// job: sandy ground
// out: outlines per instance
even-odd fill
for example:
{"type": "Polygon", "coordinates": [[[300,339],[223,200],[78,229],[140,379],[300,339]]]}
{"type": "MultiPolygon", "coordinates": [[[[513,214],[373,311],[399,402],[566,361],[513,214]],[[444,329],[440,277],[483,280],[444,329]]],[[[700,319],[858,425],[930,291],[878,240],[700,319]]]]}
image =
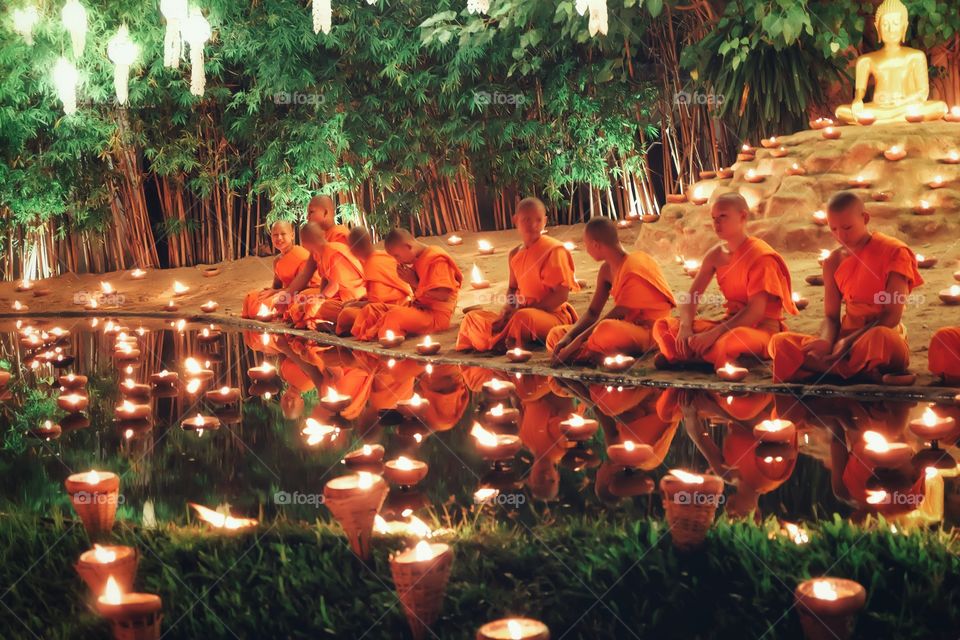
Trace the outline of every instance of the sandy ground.
{"type": "MultiPolygon", "coordinates": [[[[220,275],[204,278],[202,267],[150,271],[143,280],[133,280],[127,272],[80,276],[73,274],[35,283],[37,288],[48,290],[50,294],[40,297],[14,291],[16,283],[0,282],[0,314],[10,316],[13,302],[18,300],[33,312],[82,312],[91,292],[99,292],[101,282],[109,282],[118,293],[116,306],[106,306],[90,315],[109,315],[111,310],[127,312],[162,312],[169,299],[175,299],[180,309],[169,316],[174,317],[201,315],[200,304],[213,299],[221,305],[211,319],[239,318],[243,297],[248,290],[267,286],[272,278],[272,259],[251,257],[220,265],[220,275]],[[174,296],[173,288],[175,280],[191,288],[184,295],[174,296]]],[[[905,320],[913,353],[911,369],[920,376],[917,385],[926,386],[934,383],[927,370],[927,348],[933,333],[939,327],[960,323],[959,307],[943,307],[936,293],[954,283],[953,274],[957,267],[960,249],[953,238],[914,247],[917,251],[940,258],[935,268],[922,271],[926,282],[918,291],[915,303],[906,307],[905,320]]],[[[451,329],[436,337],[444,346],[443,355],[453,356],[452,347],[463,309],[477,305],[500,306],[492,299],[505,290],[508,271],[506,257],[511,247],[518,242],[514,231],[462,233],[464,240],[462,246],[448,247],[444,238],[427,238],[424,242],[444,245],[461,267],[468,282],[472,265],[477,265],[493,285],[487,290],[473,290],[465,283],[451,329]],[[497,249],[493,255],[481,256],[475,251],[479,237],[489,240],[497,249]]],[[[798,316],[788,320],[791,329],[812,333],[818,330],[823,297],[822,288],[804,283],[805,276],[820,272],[816,252],[786,252],[785,256],[792,271],[795,289],[810,301],[809,307],[798,316]]],[[[579,309],[585,309],[594,291],[598,267],[582,249],[582,225],[549,227],[550,236],[577,244],[573,253],[578,277],[588,282],[583,291],[573,294],[571,302],[579,309]]],[[[649,248],[659,260],[668,281],[676,292],[685,291],[691,283],[674,257],[660,248],[646,247],[643,226],[639,224],[620,232],[625,247],[649,248]]],[[[663,380],[674,379],[714,381],[713,375],[694,372],[654,372],[648,361],[634,372],[640,376],[663,380]]],[[[471,354],[463,359],[490,366],[505,364],[506,358],[471,354]]],[[[769,373],[760,365],[747,380],[757,383],[769,382],[769,373]]],[[[713,305],[702,310],[708,317],[720,315],[721,306],[713,305]]],[[[531,365],[547,365],[546,354],[537,353],[531,365]]],[[[822,234],[823,248],[831,247],[828,234],[822,234]]],[[[409,340],[405,350],[412,348],[409,340]]]]}

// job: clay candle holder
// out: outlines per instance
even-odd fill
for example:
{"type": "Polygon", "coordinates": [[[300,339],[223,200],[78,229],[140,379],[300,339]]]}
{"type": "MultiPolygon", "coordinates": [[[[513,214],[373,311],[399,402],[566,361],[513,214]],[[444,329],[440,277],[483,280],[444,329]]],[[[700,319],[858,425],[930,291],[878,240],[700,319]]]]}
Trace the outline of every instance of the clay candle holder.
{"type": "Polygon", "coordinates": [[[179,306],[171,298],[165,306],[164,304],[163,310],[167,312],[175,312],[179,310],[179,306]]]}
{"type": "Polygon", "coordinates": [[[723,481],[718,476],[693,474],[679,469],[673,469],[661,479],[660,485],[666,516],[674,546],[681,550],[689,550],[701,546],[714,520],[717,505],[723,492],[723,481]]]}
{"type": "Polygon", "coordinates": [[[471,271],[471,275],[470,284],[473,289],[477,290],[489,288],[490,282],[484,277],[482,272],[476,264],[473,264],[471,271]]]}
{"type": "Polygon", "coordinates": [[[114,415],[117,420],[138,420],[146,418],[150,416],[152,412],[150,405],[140,404],[135,404],[125,399],[120,405],[116,407],[114,415]]]}
{"type": "Polygon", "coordinates": [[[748,369],[734,365],[728,362],[721,367],[716,369],[716,374],[719,379],[729,382],[738,382],[743,380],[748,374],[748,369]]]}
{"type": "Polygon", "coordinates": [[[506,434],[497,434],[484,429],[480,424],[475,422],[469,434],[474,437],[478,451],[485,460],[498,462],[512,459],[522,447],[522,442],[518,436],[506,434]]]}
{"type": "Polygon", "coordinates": [[[884,151],[884,157],[889,161],[898,161],[903,159],[908,155],[904,147],[899,145],[894,145],[884,151]]]}
{"type": "Polygon", "coordinates": [[[371,549],[370,545],[375,517],[385,498],[388,490],[387,485],[381,476],[361,472],[332,479],[326,483],[323,491],[324,503],[345,531],[351,548],[357,556],[365,560],[369,559],[371,549]]]}
{"type": "Polygon", "coordinates": [[[939,292],[939,296],[944,305],[951,305],[949,306],[960,304],[960,286],[956,285],[951,285],[950,287],[939,292]]]}
{"type": "Polygon", "coordinates": [[[379,339],[379,344],[385,348],[394,348],[402,344],[405,338],[404,336],[395,334],[392,330],[388,329],[379,339]]]}
{"type": "Polygon", "coordinates": [[[166,370],[163,370],[158,373],[150,375],[149,379],[151,384],[154,388],[163,387],[172,387],[178,384],[179,380],[179,374],[175,372],[171,372],[166,370]]]}
{"type": "Polygon", "coordinates": [[[790,154],[787,148],[783,146],[778,147],[770,150],[771,156],[775,158],[781,158],[785,157],[790,154]]]}
{"type": "Polygon", "coordinates": [[[948,151],[948,155],[940,160],[941,163],[951,165],[960,164],[960,151],[954,150],[948,151]]]}
{"type": "Polygon", "coordinates": [[[48,441],[59,438],[62,433],[62,427],[50,420],[45,420],[36,427],[29,431],[29,435],[35,438],[48,441]]]}
{"type": "Polygon", "coordinates": [[[688,259],[682,261],[682,267],[684,272],[687,276],[692,278],[696,276],[699,271],[700,266],[701,266],[699,261],[694,259],[688,259]]]}
{"type": "MultiPolygon", "coordinates": [[[[72,373],[67,375],[62,375],[57,378],[62,391],[73,391],[82,389],[86,386],[88,379],[86,376],[78,375],[72,373]]],[[[0,378],[0,386],[4,386],[4,382],[0,378]]]]}
{"type": "Polygon", "coordinates": [[[759,183],[764,181],[765,176],[757,173],[756,170],[751,168],[746,172],[744,176],[744,180],[749,183],[759,183]]]}
{"type": "Polygon", "coordinates": [[[277,317],[277,311],[265,304],[261,303],[260,306],[255,315],[255,319],[256,319],[262,322],[273,322],[277,317]]]}
{"type": "Polygon", "coordinates": [[[837,140],[841,138],[841,131],[837,128],[832,126],[828,126],[823,129],[821,134],[824,139],[831,140],[837,140]]]}
{"type": "Polygon", "coordinates": [[[807,299],[802,297],[798,292],[792,292],[792,299],[798,311],[802,311],[808,307],[809,303],[807,299]]]}
{"type": "Polygon", "coordinates": [[[416,345],[416,350],[419,355],[429,356],[437,354],[441,348],[441,344],[433,341],[431,336],[427,334],[421,342],[416,345]]]}
{"type": "Polygon", "coordinates": [[[321,406],[330,413],[339,413],[348,407],[352,401],[352,396],[339,393],[334,387],[328,386],[325,395],[319,399],[321,406]]]}
{"type": "Polygon", "coordinates": [[[859,175],[848,181],[848,185],[852,188],[860,188],[865,189],[870,187],[871,183],[867,178],[861,175],[859,175]]]}
{"type": "Polygon", "coordinates": [[[922,439],[936,442],[942,440],[949,439],[956,434],[956,422],[954,418],[950,417],[942,417],[936,414],[930,406],[928,406],[921,417],[910,421],[909,426],[912,432],[922,439]]]}
{"type": "Polygon", "coordinates": [[[324,424],[313,418],[307,418],[305,428],[301,430],[301,434],[307,436],[306,444],[309,446],[315,446],[321,444],[329,438],[330,444],[341,434],[341,429],[337,426],[330,424],[324,424]]]}
{"type": "Polygon", "coordinates": [[[506,354],[508,361],[515,363],[521,363],[526,362],[532,358],[532,352],[518,347],[509,350],[506,354]]]}
{"type": "Polygon", "coordinates": [[[364,468],[380,464],[383,459],[385,451],[383,446],[378,444],[364,444],[361,448],[350,452],[345,455],[342,462],[349,468],[364,468]]]}
{"type": "Polygon", "coordinates": [[[216,311],[219,307],[218,303],[212,300],[208,300],[208,301],[202,304],[200,308],[205,313],[212,313],[216,311]]]}
{"type": "Polygon", "coordinates": [[[863,587],[855,581],[838,578],[824,577],[804,581],[797,586],[794,594],[804,636],[809,640],[846,640],[852,636],[856,616],[865,604],[866,593],[863,587]]]}
{"type": "Polygon", "coordinates": [[[150,396],[151,389],[150,385],[137,383],[131,378],[127,378],[119,387],[121,395],[125,398],[130,398],[143,400],[150,396]]]}
{"type": "Polygon", "coordinates": [[[519,412],[516,408],[510,407],[505,407],[502,403],[498,403],[488,410],[483,415],[483,420],[486,424],[491,425],[504,426],[517,424],[519,420],[519,412]]]}
{"type": "Polygon", "coordinates": [[[920,200],[916,207],[914,209],[914,214],[926,216],[927,215],[932,215],[935,211],[935,207],[929,201],[925,200],[920,200]]]}
{"type": "Polygon", "coordinates": [[[771,419],[764,420],[753,428],[753,436],[761,442],[768,443],[792,443],[796,435],[796,429],[795,424],[791,421],[783,419],[771,419]]]}
{"type": "Polygon", "coordinates": [[[186,419],[181,422],[181,428],[186,431],[197,431],[199,434],[206,430],[215,430],[220,428],[220,420],[214,416],[204,416],[198,413],[193,417],[186,419]]]}
{"type": "Polygon", "coordinates": [[[793,163],[785,172],[787,176],[801,176],[806,175],[806,170],[797,163],[793,163]]]}
{"type": "Polygon", "coordinates": [[[945,186],[946,182],[943,176],[937,174],[927,185],[930,189],[934,190],[942,188],[945,186]]]}
{"type": "Polygon", "coordinates": [[[699,174],[699,180],[711,180],[716,178],[716,171],[710,170],[702,170],[699,174]]]}
{"type": "Polygon", "coordinates": [[[435,623],[439,616],[442,606],[453,563],[453,552],[449,545],[441,543],[431,543],[421,540],[416,546],[390,556],[391,573],[414,640],[422,640],[430,634],[429,627],[435,623]]]}
{"type": "Polygon", "coordinates": [[[454,234],[447,237],[447,244],[450,246],[458,246],[463,244],[463,238],[454,234]]]}
{"type": "Polygon", "coordinates": [[[734,174],[734,170],[728,167],[726,168],[722,168],[717,171],[717,178],[724,179],[728,179],[732,178],[734,174]]]}
{"type": "Polygon", "coordinates": [[[240,400],[240,388],[232,388],[224,386],[219,389],[208,391],[204,394],[205,399],[212,404],[223,406],[234,404],[240,400]]]}
{"type": "Polygon", "coordinates": [[[658,222],[660,218],[660,215],[656,213],[645,213],[640,216],[641,222],[645,224],[649,224],[658,222]]]}
{"type": "Polygon", "coordinates": [[[681,194],[667,194],[666,199],[668,204],[679,204],[686,203],[688,199],[686,194],[679,193],[681,194]]]}
{"type": "Polygon", "coordinates": [[[924,122],[924,116],[916,106],[912,105],[908,107],[907,112],[904,117],[907,122],[914,124],[918,124],[924,122]]]}
{"type": "Polygon", "coordinates": [[[944,115],[943,119],[947,122],[955,123],[960,122],[960,106],[955,105],[944,115]]]}
{"type": "Polygon", "coordinates": [[[654,458],[655,453],[652,447],[646,444],[637,444],[629,439],[621,444],[614,444],[607,447],[607,453],[608,457],[612,463],[621,466],[635,468],[641,466],[654,458]]]}
{"type": "Polygon", "coordinates": [[[138,268],[131,271],[129,275],[130,275],[131,279],[138,280],[145,278],[147,274],[145,270],[138,268]]]}
{"type": "Polygon", "coordinates": [[[93,538],[110,531],[114,523],[119,494],[120,479],[116,474],[109,472],[92,471],[70,475],[65,481],[65,488],[69,495],[75,511],[80,518],[89,536],[93,538]]]}
{"type": "Polygon", "coordinates": [[[138,554],[135,548],[127,546],[102,546],[98,544],[93,548],[81,554],[75,568],[92,593],[97,594],[103,593],[108,579],[112,576],[118,584],[122,591],[132,590],[138,563],[138,554]]]}
{"type": "Polygon", "coordinates": [[[909,463],[913,455],[913,450],[904,442],[889,442],[881,433],[871,430],[863,433],[864,444],[861,448],[861,456],[867,461],[880,468],[897,468],[909,463]]]}
{"type": "Polygon", "coordinates": [[[403,400],[397,402],[397,410],[404,416],[408,418],[417,418],[422,416],[429,408],[430,404],[429,400],[422,397],[415,393],[410,398],[403,400]]]}
{"type": "Polygon", "coordinates": [[[262,382],[272,381],[277,375],[277,368],[272,364],[265,361],[259,365],[249,368],[247,372],[251,380],[262,382]]]}
{"type": "Polygon", "coordinates": [[[89,399],[86,395],[82,395],[78,393],[72,392],[72,393],[60,395],[57,400],[57,404],[59,408],[70,413],[77,413],[86,409],[89,403],[89,399]]]}
{"type": "Polygon", "coordinates": [[[25,305],[18,300],[15,300],[11,307],[12,311],[18,313],[24,313],[29,311],[29,306],[25,305]]]}
{"type": "Polygon", "coordinates": [[[516,386],[511,382],[495,378],[483,383],[482,387],[483,392],[487,398],[494,400],[501,400],[510,396],[516,392],[516,386]]]}
{"type": "Polygon", "coordinates": [[[627,371],[634,365],[635,361],[634,357],[621,354],[616,354],[618,355],[605,357],[603,361],[603,368],[607,371],[614,373],[621,373],[627,371]]]}
{"type": "Polygon", "coordinates": [[[761,146],[766,149],[770,149],[779,146],[779,142],[776,136],[770,137],[772,138],[761,139],[761,146]]]}
{"type": "Polygon", "coordinates": [[[212,380],[214,376],[214,372],[210,369],[205,367],[210,363],[201,364],[200,361],[192,357],[187,357],[184,363],[184,369],[187,377],[194,380],[200,380],[206,382],[212,380]]]}
{"type": "Polygon", "coordinates": [[[876,117],[871,111],[865,111],[857,116],[857,123],[862,126],[870,126],[876,122],[876,117]]]}
{"type": "Polygon", "coordinates": [[[690,202],[695,205],[703,205],[708,201],[709,197],[705,192],[702,186],[698,185],[698,186],[694,188],[692,193],[690,196],[690,202]]]}
{"type": "Polygon", "coordinates": [[[936,257],[927,257],[922,254],[916,254],[916,259],[918,264],[918,268],[924,269],[928,269],[933,267],[937,264],[938,260],[936,257]]]}
{"type": "Polygon", "coordinates": [[[97,599],[96,606],[98,612],[112,624],[114,638],[121,640],[158,640],[160,636],[162,617],[162,599],[155,594],[137,593],[123,593],[115,579],[109,578],[103,594],[97,599]]]}
{"type": "Polygon", "coordinates": [[[197,341],[202,344],[210,344],[218,341],[222,336],[222,332],[208,327],[206,327],[197,334],[197,341]]]}
{"type": "Polygon", "coordinates": [[[478,254],[483,255],[492,255],[495,251],[495,247],[487,240],[482,239],[478,240],[477,249],[478,254]]]}
{"type": "Polygon", "coordinates": [[[594,434],[599,426],[597,421],[592,419],[588,419],[579,414],[573,413],[565,420],[559,423],[561,432],[570,440],[576,442],[582,442],[590,439],[594,434]]]}
{"type": "Polygon", "coordinates": [[[402,487],[409,487],[414,486],[423,480],[426,476],[429,469],[426,463],[418,460],[414,460],[405,456],[401,456],[393,460],[389,460],[384,463],[383,476],[390,484],[402,487]]]}
{"type": "Polygon", "coordinates": [[[476,640],[550,640],[550,633],[548,627],[541,622],[527,618],[507,618],[486,623],[477,631],[476,640]]]}

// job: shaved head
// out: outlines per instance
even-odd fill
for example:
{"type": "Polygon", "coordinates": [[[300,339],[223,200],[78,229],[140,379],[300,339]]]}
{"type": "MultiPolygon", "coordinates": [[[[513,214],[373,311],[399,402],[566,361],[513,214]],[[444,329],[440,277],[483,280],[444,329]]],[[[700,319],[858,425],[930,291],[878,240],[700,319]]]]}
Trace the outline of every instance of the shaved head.
{"type": "Polygon", "coordinates": [[[371,237],[367,230],[363,226],[352,227],[348,235],[348,241],[351,252],[358,258],[365,259],[371,255],[374,249],[371,237]]]}
{"type": "Polygon", "coordinates": [[[546,224],[546,207],[540,199],[533,197],[526,197],[518,204],[513,217],[513,222],[525,245],[530,246],[539,239],[546,224]]]}
{"type": "Polygon", "coordinates": [[[322,226],[315,222],[307,222],[301,227],[300,231],[301,241],[304,246],[313,249],[317,249],[323,247],[326,243],[326,236],[322,226]]]}
{"type": "Polygon", "coordinates": [[[415,237],[407,230],[399,228],[394,228],[385,236],[384,244],[387,249],[400,244],[411,244],[416,241],[415,237]]]}
{"type": "Polygon", "coordinates": [[[745,198],[739,192],[728,192],[719,196],[714,203],[713,208],[721,207],[730,212],[739,212],[748,215],[750,211],[749,206],[745,198]]]}
{"type": "Polygon", "coordinates": [[[385,249],[391,255],[401,264],[412,264],[415,260],[422,245],[416,239],[409,231],[399,228],[394,228],[386,236],[384,242],[385,249]]]}
{"type": "Polygon", "coordinates": [[[842,191],[835,194],[830,198],[827,208],[828,213],[838,213],[850,211],[862,212],[864,208],[864,203],[857,194],[851,191],[842,191]]]}
{"type": "Polygon", "coordinates": [[[585,236],[608,247],[614,247],[618,245],[620,241],[616,224],[610,218],[602,217],[593,217],[587,223],[584,230],[585,236]]]}
{"type": "Polygon", "coordinates": [[[850,191],[842,191],[832,196],[827,205],[828,223],[831,232],[839,243],[852,250],[864,242],[869,238],[870,233],[867,227],[870,217],[863,202],[858,195],[850,191]]]}
{"type": "Polygon", "coordinates": [[[275,230],[288,232],[292,234],[294,229],[293,225],[290,221],[284,220],[277,220],[272,224],[270,228],[272,233],[275,230]]]}
{"type": "Polygon", "coordinates": [[[516,215],[526,212],[529,212],[546,218],[546,208],[544,204],[539,198],[533,197],[526,197],[518,205],[516,211],[516,215]]]}
{"type": "Polygon", "coordinates": [[[323,229],[327,229],[335,225],[335,220],[336,208],[334,200],[329,195],[319,195],[312,198],[309,203],[307,209],[307,218],[308,222],[314,222],[320,225],[323,229]]]}
{"type": "Polygon", "coordinates": [[[736,192],[727,192],[719,196],[714,202],[711,208],[711,215],[714,231],[721,240],[729,242],[736,242],[745,238],[747,219],[750,213],[748,204],[742,195],[736,192]]]}

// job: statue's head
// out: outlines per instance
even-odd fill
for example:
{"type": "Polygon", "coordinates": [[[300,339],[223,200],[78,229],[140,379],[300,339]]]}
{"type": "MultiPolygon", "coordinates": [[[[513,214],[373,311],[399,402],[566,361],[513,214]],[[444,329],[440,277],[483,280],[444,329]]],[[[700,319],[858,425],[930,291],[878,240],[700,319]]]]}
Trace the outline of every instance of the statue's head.
{"type": "Polygon", "coordinates": [[[901,0],[884,0],[877,10],[875,17],[875,25],[881,42],[895,42],[904,43],[909,20],[908,10],[901,0]]]}

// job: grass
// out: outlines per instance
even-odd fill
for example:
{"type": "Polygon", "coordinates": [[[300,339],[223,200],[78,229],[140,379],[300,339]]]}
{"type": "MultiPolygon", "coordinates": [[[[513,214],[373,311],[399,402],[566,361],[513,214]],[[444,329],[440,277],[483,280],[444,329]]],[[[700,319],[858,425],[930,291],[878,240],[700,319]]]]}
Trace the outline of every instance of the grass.
{"type": "MultiPolygon", "coordinates": [[[[765,528],[747,522],[718,522],[702,551],[684,555],[674,551],[662,521],[624,519],[541,521],[530,528],[482,519],[459,529],[452,538],[456,556],[442,618],[434,627],[438,638],[471,638],[479,623],[507,614],[526,614],[546,621],[557,638],[800,638],[799,625],[792,607],[792,589],[801,579],[825,573],[856,579],[866,586],[869,599],[857,625],[856,638],[954,638],[960,619],[960,563],[954,538],[940,530],[896,535],[882,522],[860,528],[838,518],[812,526],[809,544],[798,546],[781,537],[770,539],[765,528]]],[[[114,538],[142,552],[137,588],[161,594],[165,604],[164,638],[400,638],[409,636],[391,582],[387,555],[404,544],[400,539],[378,539],[373,560],[367,566],[352,556],[342,538],[324,522],[308,527],[279,521],[247,534],[227,537],[189,526],[147,531],[118,523],[114,538]]],[[[71,565],[89,544],[81,527],[62,519],[7,514],[0,519],[0,576],[5,591],[0,598],[0,624],[4,638],[85,639],[109,636],[108,627],[89,610],[90,597],[71,565]]]]}

